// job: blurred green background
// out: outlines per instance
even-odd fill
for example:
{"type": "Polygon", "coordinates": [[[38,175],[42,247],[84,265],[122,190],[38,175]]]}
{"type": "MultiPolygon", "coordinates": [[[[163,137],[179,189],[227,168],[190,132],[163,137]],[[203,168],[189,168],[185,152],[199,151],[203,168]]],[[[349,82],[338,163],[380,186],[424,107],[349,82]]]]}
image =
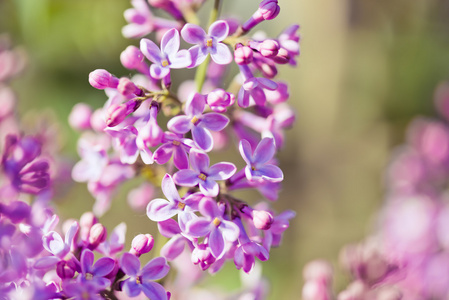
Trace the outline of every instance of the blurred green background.
{"type": "MultiPolygon", "coordinates": [[[[274,206],[278,210],[293,209],[298,213],[285,235],[282,247],[272,250],[270,261],[263,263],[264,273],[271,281],[270,299],[300,299],[302,283],[302,268],[307,261],[316,258],[327,258],[334,264],[338,275],[335,287],[339,290],[347,281],[346,275],[338,269],[338,252],[344,244],[360,240],[371,230],[376,212],[383,202],[383,172],[392,149],[403,141],[405,127],[413,117],[420,115],[435,116],[432,97],[435,85],[449,77],[449,1],[423,0],[280,0],[281,14],[277,19],[259,26],[274,38],[283,29],[292,23],[301,24],[301,52],[298,68],[281,67],[279,78],[289,82],[291,86],[291,104],[297,112],[297,123],[289,133],[285,149],[280,153],[281,165],[286,177],[280,199],[274,206]]],[[[86,102],[95,107],[102,106],[106,98],[102,92],[94,89],[86,82],[89,72],[98,68],[104,68],[115,74],[124,76],[132,74],[120,65],[119,54],[130,44],[138,45],[138,40],[127,40],[121,36],[121,27],[125,25],[122,12],[131,6],[128,1],[84,0],[0,0],[0,32],[8,32],[16,45],[22,45],[29,53],[29,66],[27,72],[12,83],[20,97],[19,110],[23,118],[28,118],[31,111],[50,110],[59,122],[64,154],[76,161],[76,139],[79,135],[67,126],[67,117],[73,105],[78,102],[86,102]]],[[[139,233],[155,233],[155,226],[145,215],[132,212],[125,204],[126,189],[122,189],[117,195],[111,211],[100,220],[111,229],[124,218],[128,223],[128,237],[139,233]]],[[[93,202],[84,185],[79,184],[71,187],[58,199],[63,218],[79,218],[82,211],[89,210],[93,202]]],[[[223,14],[236,16],[243,20],[250,16],[260,1],[224,1],[223,14]]],[[[238,286],[237,272],[229,266],[211,282],[231,288],[238,286]]],[[[211,4],[207,2],[203,16],[211,4]]]]}

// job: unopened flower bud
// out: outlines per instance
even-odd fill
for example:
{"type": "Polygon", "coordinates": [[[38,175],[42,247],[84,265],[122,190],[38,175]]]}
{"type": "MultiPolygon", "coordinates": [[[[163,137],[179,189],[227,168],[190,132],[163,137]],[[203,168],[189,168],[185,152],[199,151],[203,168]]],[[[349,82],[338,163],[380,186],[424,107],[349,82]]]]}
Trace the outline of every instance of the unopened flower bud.
{"type": "Polygon", "coordinates": [[[270,58],[274,59],[272,60],[278,64],[285,64],[289,62],[290,60],[290,55],[288,51],[284,48],[280,48],[278,51],[277,55],[273,57],[270,58]]]}
{"type": "Polygon", "coordinates": [[[253,52],[251,48],[247,46],[244,46],[237,48],[234,53],[234,59],[237,64],[241,65],[245,65],[251,63],[253,59],[253,52]]]}
{"type": "Polygon", "coordinates": [[[134,238],[132,242],[132,247],[130,251],[130,252],[138,257],[142,255],[151,251],[153,247],[154,243],[154,241],[153,237],[149,234],[140,234],[135,237],[134,238]]]}
{"type": "Polygon", "coordinates": [[[277,41],[269,39],[267,39],[262,42],[259,47],[259,52],[265,57],[273,57],[277,55],[280,48],[279,44],[277,41]]]}
{"type": "Polygon", "coordinates": [[[94,214],[91,212],[85,212],[80,218],[80,231],[81,239],[84,241],[88,239],[90,230],[91,230],[92,226],[96,224],[98,221],[94,214]]]}
{"type": "Polygon", "coordinates": [[[95,223],[91,228],[89,233],[89,237],[88,242],[89,242],[89,246],[88,248],[92,250],[96,248],[99,244],[105,241],[107,236],[107,231],[105,227],[100,223],[95,223]]]}
{"type": "Polygon", "coordinates": [[[71,268],[67,262],[63,260],[62,260],[57,263],[56,268],[57,275],[62,279],[68,279],[73,278],[74,274],[75,274],[75,270],[71,268]]]}
{"type": "Polygon", "coordinates": [[[271,226],[274,220],[271,214],[266,211],[260,210],[254,210],[253,213],[253,222],[256,228],[259,229],[264,230],[268,230],[271,226]]]}
{"type": "Polygon", "coordinates": [[[99,69],[92,71],[89,75],[89,83],[95,88],[99,89],[112,88],[116,88],[118,85],[119,80],[107,71],[103,69],[99,69]]]}
{"type": "Polygon", "coordinates": [[[86,130],[91,128],[90,119],[92,114],[92,110],[90,106],[84,103],[77,103],[73,108],[69,116],[69,123],[72,128],[79,130],[86,130]]]}
{"type": "Polygon", "coordinates": [[[172,1],[164,0],[148,0],[148,3],[152,6],[161,9],[165,10],[166,12],[170,14],[176,19],[180,20],[184,17],[183,16],[181,12],[175,5],[172,1]]]}
{"type": "Polygon", "coordinates": [[[127,96],[131,96],[135,95],[140,96],[144,95],[144,92],[139,88],[129,79],[125,77],[121,78],[120,77],[119,83],[117,87],[117,89],[122,95],[127,96]]]}
{"type": "Polygon", "coordinates": [[[109,127],[113,127],[116,126],[122,122],[129,114],[133,112],[138,109],[142,101],[140,101],[133,99],[121,105],[111,105],[108,109],[108,117],[106,121],[106,125],[109,127]]]}
{"type": "Polygon", "coordinates": [[[273,19],[279,14],[280,10],[280,8],[278,4],[278,0],[263,0],[259,5],[259,11],[262,16],[265,20],[269,20],[273,19]]]}
{"type": "Polygon", "coordinates": [[[128,69],[136,69],[140,70],[143,64],[144,65],[145,65],[144,60],[144,56],[140,49],[136,47],[131,45],[126,48],[120,55],[120,60],[123,66],[128,69]]]}
{"type": "Polygon", "coordinates": [[[235,98],[234,94],[226,92],[225,90],[221,89],[215,89],[207,95],[207,103],[213,111],[219,112],[221,113],[226,111],[226,108],[234,104],[235,100],[235,98]]]}

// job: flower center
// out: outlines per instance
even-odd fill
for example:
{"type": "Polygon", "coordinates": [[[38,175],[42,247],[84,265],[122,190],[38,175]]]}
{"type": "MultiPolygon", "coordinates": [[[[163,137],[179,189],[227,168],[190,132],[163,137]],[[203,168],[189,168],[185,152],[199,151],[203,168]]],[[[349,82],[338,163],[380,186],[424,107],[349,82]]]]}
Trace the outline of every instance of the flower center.
{"type": "Polygon", "coordinates": [[[85,277],[87,280],[91,280],[93,278],[93,274],[89,273],[86,273],[85,277]]]}
{"type": "Polygon", "coordinates": [[[194,123],[192,124],[197,125],[199,121],[199,119],[195,116],[191,119],[191,123],[194,123]]]}
{"type": "Polygon", "coordinates": [[[161,64],[162,64],[163,67],[167,67],[169,64],[170,63],[166,60],[162,60],[161,64]]]}
{"type": "Polygon", "coordinates": [[[141,276],[137,276],[136,279],[136,283],[138,284],[142,284],[142,280],[141,276]]]}
{"type": "Polygon", "coordinates": [[[84,291],[81,296],[83,298],[81,299],[86,299],[86,300],[90,299],[90,293],[86,291],[84,291]]]}
{"type": "Polygon", "coordinates": [[[200,173],[198,176],[198,178],[204,181],[205,181],[207,177],[204,173],[200,173]]]}
{"type": "Polygon", "coordinates": [[[213,43],[213,40],[212,39],[208,39],[206,42],[206,46],[208,47],[212,47],[213,43]]]}
{"type": "Polygon", "coordinates": [[[174,140],[172,142],[173,145],[178,146],[182,143],[178,142],[180,141],[174,140]]]}
{"type": "Polygon", "coordinates": [[[220,221],[217,217],[211,222],[217,227],[221,224],[221,219],[220,221]]]}
{"type": "Polygon", "coordinates": [[[255,166],[251,166],[251,170],[254,171],[256,170],[256,167],[255,166]]]}
{"type": "Polygon", "coordinates": [[[178,202],[178,207],[180,210],[184,210],[185,204],[186,203],[178,202]]]}

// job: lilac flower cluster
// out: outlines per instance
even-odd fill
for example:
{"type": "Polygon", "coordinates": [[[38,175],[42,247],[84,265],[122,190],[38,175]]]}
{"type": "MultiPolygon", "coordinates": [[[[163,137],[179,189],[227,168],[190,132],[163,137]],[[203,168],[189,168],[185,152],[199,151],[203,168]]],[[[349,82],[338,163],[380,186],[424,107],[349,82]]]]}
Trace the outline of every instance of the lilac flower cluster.
{"type": "MultiPolygon", "coordinates": [[[[340,300],[354,299],[446,299],[449,295],[449,253],[448,249],[449,215],[449,204],[447,196],[447,185],[449,174],[449,83],[443,83],[437,89],[435,95],[435,103],[438,111],[444,119],[417,117],[408,127],[406,143],[395,151],[387,170],[385,180],[387,191],[385,203],[381,211],[376,232],[361,243],[345,247],[341,253],[341,260],[344,267],[350,272],[354,279],[347,288],[335,297],[340,300]]],[[[306,282],[303,289],[303,299],[334,299],[332,292],[332,269],[326,262],[316,261],[306,266],[304,275],[306,282]]]]}
{"type": "Polygon", "coordinates": [[[85,131],[79,141],[79,153],[82,159],[74,167],[72,175],[75,180],[88,183],[89,190],[96,200],[93,210],[98,217],[106,212],[110,205],[113,192],[121,183],[140,176],[161,187],[165,197],[152,200],[137,188],[129,199],[132,207],[140,208],[147,202],[146,211],[149,219],[158,223],[160,233],[170,239],[160,253],[169,260],[173,260],[186,250],[190,252],[192,262],[202,269],[217,272],[227,260],[233,260],[237,268],[249,272],[254,268],[256,258],[263,261],[269,258],[270,248],[280,245],[282,234],[295,214],[290,210],[277,215],[266,202],[255,206],[232,194],[241,189],[256,189],[268,200],[277,201],[281,181],[285,178],[274,155],[284,144],[284,130],[292,125],[296,116],[286,102],[289,97],[287,84],[274,80],[279,65],[286,64],[295,65],[299,50],[298,26],[294,25],[282,32],[278,38],[267,38],[261,34],[250,36],[249,31],[262,21],[274,19],[279,13],[278,0],[263,0],[251,19],[241,24],[233,19],[217,19],[220,1],[216,1],[208,28],[203,30],[195,16],[203,1],[154,1],[132,0],[133,8],[124,12],[128,23],[123,30],[125,37],[140,38],[154,31],[160,39],[160,44],[145,38],[140,39],[139,48],[131,45],[123,51],[120,57],[123,66],[138,73],[131,78],[117,77],[100,68],[90,73],[89,82],[95,88],[104,90],[109,98],[103,107],[94,111],[84,104],[75,106],[70,117],[72,127],[85,131]],[[232,162],[211,163],[210,156],[213,152],[232,145],[234,140],[245,166],[239,170],[232,162]],[[196,68],[195,83],[187,81],[181,84],[176,94],[172,84],[172,73],[182,68],[196,68]],[[229,85],[225,85],[224,76],[234,61],[240,71],[229,85]],[[153,16],[151,9],[160,9],[172,16],[173,21],[153,16]],[[180,49],[181,38],[192,46],[188,49],[180,49]],[[163,176],[162,184],[156,180],[163,176]]]}

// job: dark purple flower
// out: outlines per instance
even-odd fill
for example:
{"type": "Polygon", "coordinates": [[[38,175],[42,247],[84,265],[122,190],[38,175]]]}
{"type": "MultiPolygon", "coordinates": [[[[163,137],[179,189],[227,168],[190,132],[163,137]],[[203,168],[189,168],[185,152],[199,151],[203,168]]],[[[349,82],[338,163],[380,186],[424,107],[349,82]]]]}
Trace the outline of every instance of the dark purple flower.
{"type": "Polygon", "coordinates": [[[192,169],[183,169],[174,174],[174,181],[179,185],[192,187],[198,185],[202,193],[207,196],[217,196],[219,191],[219,186],[216,180],[225,180],[231,177],[235,173],[236,169],[234,164],[226,162],[217,163],[209,167],[210,163],[209,158],[207,154],[193,148],[190,151],[190,164],[192,169]]]}
{"type": "Polygon", "coordinates": [[[213,141],[212,136],[209,130],[216,131],[220,131],[226,127],[230,120],[224,115],[217,113],[212,113],[202,114],[205,108],[206,102],[205,97],[200,94],[196,93],[191,95],[186,104],[185,111],[186,115],[176,116],[169,121],[167,126],[172,131],[179,134],[184,134],[192,130],[193,141],[202,149],[207,152],[213,149],[213,141]]]}
{"type": "Polygon", "coordinates": [[[146,296],[152,300],[167,300],[167,293],[162,285],[152,281],[160,279],[166,276],[170,268],[166,261],[166,259],[162,257],[156,257],[149,262],[140,270],[140,260],[134,255],[127,252],[123,254],[120,265],[124,273],[131,277],[123,281],[122,290],[130,297],[136,297],[143,291],[146,296]]]}
{"type": "Polygon", "coordinates": [[[103,278],[106,276],[113,270],[115,265],[115,261],[111,258],[107,257],[103,257],[99,259],[94,263],[94,256],[93,252],[88,249],[86,249],[82,252],[80,261],[81,265],[81,273],[78,280],[84,284],[87,280],[93,283],[97,286],[99,290],[107,288],[111,283],[109,279],[103,278]]]}
{"type": "Polygon", "coordinates": [[[185,68],[191,64],[191,58],[190,53],[186,50],[179,50],[180,42],[179,33],[174,27],[165,33],[161,41],[161,50],[153,41],[143,38],[140,43],[140,48],[143,54],[153,63],[150,67],[150,75],[156,79],[161,79],[167,76],[169,76],[171,68],[179,69],[181,68],[185,68]]]}
{"type": "Polygon", "coordinates": [[[191,139],[181,138],[175,134],[170,132],[165,132],[162,139],[162,144],[159,148],[154,151],[153,157],[154,161],[161,165],[167,163],[173,155],[173,162],[175,166],[179,169],[185,169],[189,168],[189,161],[187,153],[195,145],[191,139]]]}
{"type": "Polygon", "coordinates": [[[199,237],[208,236],[208,243],[214,257],[218,259],[224,255],[225,251],[225,242],[233,242],[238,239],[239,231],[239,227],[234,223],[223,218],[224,213],[223,208],[225,207],[218,207],[216,202],[209,198],[204,198],[199,205],[199,210],[204,217],[197,218],[191,221],[187,224],[187,234],[188,234],[194,237],[199,237]]]}
{"type": "Polygon", "coordinates": [[[172,178],[169,174],[166,174],[162,182],[162,190],[168,201],[164,199],[154,199],[148,204],[147,211],[147,216],[153,221],[159,222],[164,221],[178,214],[178,219],[180,223],[180,228],[185,229],[186,223],[195,217],[194,211],[197,210],[199,198],[197,194],[190,195],[183,199],[180,197],[172,178]]]}
{"type": "Polygon", "coordinates": [[[276,151],[276,147],[274,143],[274,139],[270,138],[265,138],[260,141],[253,153],[251,146],[247,140],[241,140],[239,146],[239,150],[243,158],[247,164],[245,168],[245,174],[248,180],[253,181],[262,181],[279,182],[283,180],[283,175],[282,170],[278,167],[269,163],[276,151]]]}
{"type": "Polygon", "coordinates": [[[192,57],[192,63],[190,67],[195,67],[201,64],[206,58],[209,52],[213,61],[218,64],[229,64],[232,60],[232,55],[229,49],[225,44],[221,43],[228,35],[230,29],[226,21],[216,21],[209,27],[208,34],[198,25],[187,23],[180,32],[185,41],[191,44],[196,44],[196,46],[191,47],[189,51],[192,57]]]}

